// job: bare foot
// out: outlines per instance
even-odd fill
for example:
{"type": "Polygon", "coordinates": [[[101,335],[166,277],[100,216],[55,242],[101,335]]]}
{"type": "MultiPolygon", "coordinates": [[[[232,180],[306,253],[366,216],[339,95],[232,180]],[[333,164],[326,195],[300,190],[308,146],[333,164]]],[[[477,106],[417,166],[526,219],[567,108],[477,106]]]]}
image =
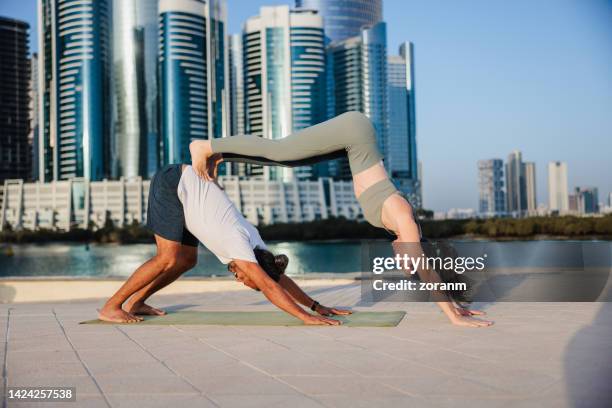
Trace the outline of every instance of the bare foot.
{"type": "Polygon", "coordinates": [[[212,155],[212,150],[210,141],[204,140],[195,140],[190,143],[189,148],[191,156],[192,166],[194,170],[198,175],[206,180],[210,180],[211,176],[208,174],[207,163],[208,158],[212,155]]]}
{"type": "Polygon", "coordinates": [[[111,307],[105,305],[102,309],[98,310],[99,312],[98,318],[103,321],[115,323],[134,323],[142,321],[143,319],[125,311],[119,307],[111,307]]]}
{"type": "Polygon", "coordinates": [[[128,306],[126,304],[126,308],[132,315],[140,315],[161,316],[166,315],[166,311],[153,307],[141,302],[137,302],[132,305],[128,306]]]}

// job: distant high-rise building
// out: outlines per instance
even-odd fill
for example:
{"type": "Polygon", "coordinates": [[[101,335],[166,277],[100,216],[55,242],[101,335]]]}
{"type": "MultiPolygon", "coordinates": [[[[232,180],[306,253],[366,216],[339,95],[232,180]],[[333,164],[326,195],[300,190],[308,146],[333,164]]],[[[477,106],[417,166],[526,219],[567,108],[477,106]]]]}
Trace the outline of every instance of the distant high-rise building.
{"type": "MultiPolygon", "coordinates": [[[[328,67],[333,70],[333,95],[334,111],[332,117],[348,111],[360,111],[368,116],[376,130],[378,146],[381,153],[387,158],[388,113],[387,108],[387,74],[386,25],[383,21],[370,27],[364,27],[359,36],[331,44],[328,48],[328,67]]],[[[333,162],[330,167],[330,176],[349,180],[352,176],[346,159],[340,159],[333,162]]],[[[387,161],[384,166],[389,166],[387,161]]]]}
{"type": "Polygon", "coordinates": [[[549,204],[549,210],[562,214],[569,210],[569,203],[567,173],[567,163],[558,161],[556,162],[549,162],[548,167],[548,182],[549,204]]]}
{"type": "Polygon", "coordinates": [[[162,143],[162,163],[190,162],[189,144],[192,139],[206,139],[224,136],[228,131],[226,99],[227,95],[227,48],[225,43],[226,15],[225,0],[159,0],[159,55],[161,123],[162,143]]]}
{"type": "Polygon", "coordinates": [[[230,120],[230,135],[239,135],[245,133],[244,118],[244,88],[243,57],[242,34],[234,34],[229,37],[229,96],[230,120]]]}
{"type": "Polygon", "coordinates": [[[56,136],[55,119],[55,112],[58,106],[55,99],[56,91],[54,79],[55,75],[54,64],[55,25],[54,16],[55,2],[51,0],[37,0],[38,30],[39,49],[38,62],[38,121],[39,125],[37,149],[38,174],[37,179],[42,182],[48,182],[54,180],[54,170],[55,166],[53,154],[56,136]]]}
{"type": "Polygon", "coordinates": [[[612,192],[610,192],[608,196],[608,206],[612,208],[612,192]]]}
{"type": "MultiPolygon", "coordinates": [[[[228,86],[229,92],[229,136],[245,134],[244,94],[245,92],[244,83],[243,60],[243,55],[242,34],[233,34],[228,36],[229,54],[228,52],[229,80],[228,86]]],[[[228,175],[247,176],[249,164],[237,162],[226,163],[228,175]]]]}
{"type": "Polygon", "coordinates": [[[361,29],[365,26],[372,26],[382,21],[382,0],[296,0],[295,6],[299,8],[313,9],[318,11],[323,18],[325,33],[328,42],[340,41],[360,35],[361,29]]]}
{"type": "Polygon", "coordinates": [[[598,189],[595,187],[576,187],[575,190],[576,203],[577,211],[581,214],[590,214],[599,212],[599,204],[598,189]]]}
{"type": "MultiPolygon", "coordinates": [[[[283,138],[291,133],[318,123],[326,119],[325,88],[324,38],[322,18],[313,10],[289,10],[289,6],[276,6],[274,7],[261,7],[259,15],[249,18],[244,26],[243,35],[244,102],[245,110],[245,132],[250,134],[271,139],[283,138]]],[[[274,167],[262,167],[252,166],[251,175],[264,177],[271,180],[286,180],[309,178],[312,174],[310,166],[293,169],[274,167]]]]}
{"type": "Polygon", "coordinates": [[[39,135],[38,116],[39,106],[38,83],[38,76],[39,72],[38,61],[38,53],[33,53],[30,59],[29,101],[29,119],[30,123],[29,128],[28,142],[31,149],[30,163],[31,161],[31,174],[29,178],[36,181],[39,177],[39,163],[38,159],[39,153],[39,147],[38,149],[39,140],[38,133],[39,135]]]}
{"type": "Polygon", "coordinates": [[[388,115],[389,124],[388,133],[388,153],[386,158],[390,176],[401,191],[406,194],[413,206],[421,208],[421,200],[419,195],[417,163],[416,134],[415,90],[414,59],[413,43],[405,42],[400,47],[399,56],[388,56],[388,93],[390,109],[388,115]]]}
{"type": "Polygon", "coordinates": [[[113,0],[113,81],[112,94],[113,114],[112,118],[113,144],[113,176],[118,177],[150,177],[157,170],[160,146],[157,117],[158,103],[157,65],[158,43],[158,0],[113,0]]]}
{"type": "Polygon", "coordinates": [[[526,209],[528,215],[533,215],[537,214],[536,181],[536,170],[534,162],[524,162],[525,185],[526,209]]]}
{"type": "Polygon", "coordinates": [[[71,179],[75,176],[97,181],[111,175],[110,153],[110,45],[109,41],[110,19],[110,0],[82,0],[76,1],[38,0],[40,61],[39,82],[40,101],[39,108],[39,159],[40,181],[71,179]]]}
{"type": "Polygon", "coordinates": [[[28,138],[30,121],[29,100],[30,77],[29,48],[29,25],[25,22],[8,18],[0,17],[0,158],[0,184],[3,184],[5,179],[18,178],[30,179],[31,173],[31,153],[28,138]]]}
{"type": "Polygon", "coordinates": [[[506,200],[504,190],[504,167],[502,159],[490,159],[488,160],[482,160],[478,162],[479,186],[479,213],[485,216],[491,217],[504,215],[506,211],[506,200]]]}
{"type": "Polygon", "coordinates": [[[527,195],[525,173],[525,167],[522,158],[521,152],[517,150],[513,152],[509,155],[505,168],[506,178],[506,197],[507,203],[506,208],[508,213],[513,216],[523,216],[527,210],[527,195]]]}

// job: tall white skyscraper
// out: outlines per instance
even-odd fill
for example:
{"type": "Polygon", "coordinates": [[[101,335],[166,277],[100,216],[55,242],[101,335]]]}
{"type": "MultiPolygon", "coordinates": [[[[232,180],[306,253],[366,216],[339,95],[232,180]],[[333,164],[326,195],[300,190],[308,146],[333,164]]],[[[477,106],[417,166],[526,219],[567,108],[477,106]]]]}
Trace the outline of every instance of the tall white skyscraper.
{"type": "Polygon", "coordinates": [[[567,164],[564,162],[560,162],[549,162],[548,167],[548,182],[549,204],[549,209],[552,211],[556,211],[563,214],[569,210],[568,186],[567,173],[567,164]]]}

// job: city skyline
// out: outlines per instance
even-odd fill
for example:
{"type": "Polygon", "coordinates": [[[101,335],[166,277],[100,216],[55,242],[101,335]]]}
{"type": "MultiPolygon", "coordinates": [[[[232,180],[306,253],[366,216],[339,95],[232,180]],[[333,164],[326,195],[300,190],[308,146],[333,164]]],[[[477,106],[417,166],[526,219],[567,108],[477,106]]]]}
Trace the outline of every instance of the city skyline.
{"type": "MultiPolygon", "coordinates": [[[[604,25],[612,14],[612,6],[602,1],[582,5],[563,1],[539,2],[524,16],[525,2],[488,6],[481,2],[466,10],[451,2],[437,3],[385,1],[382,12],[388,28],[388,51],[393,52],[402,41],[413,41],[418,49],[416,76],[418,83],[417,116],[419,156],[423,163],[425,207],[436,210],[457,207],[476,207],[475,162],[482,157],[496,157],[515,149],[523,151],[538,168],[536,185],[546,186],[546,163],[556,160],[567,162],[572,171],[569,175],[568,185],[595,185],[606,196],[612,187],[609,177],[612,165],[605,153],[612,150],[609,134],[612,124],[605,107],[612,105],[612,85],[605,69],[611,60],[609,28],[604,25]],[[440,64],[445,59],[452,59],[452,64],[440,64]],[[484,39],[483,32],[491,34],[484,39]]],[[[228,34],[234,34],[242,25],[246,14],[253,16],[261,5],[287,4],[293,6],[292,2],[267,1],[251,2],[228,0],[228,34]]],[[[31,37],[35,41],[35,19],[27,14],[27,1],[17,5],[2,2],[0,14],[30,21],[31,37]]],[[[546,189],[539,188],[537,202],[547,202],[546,189]]]]}

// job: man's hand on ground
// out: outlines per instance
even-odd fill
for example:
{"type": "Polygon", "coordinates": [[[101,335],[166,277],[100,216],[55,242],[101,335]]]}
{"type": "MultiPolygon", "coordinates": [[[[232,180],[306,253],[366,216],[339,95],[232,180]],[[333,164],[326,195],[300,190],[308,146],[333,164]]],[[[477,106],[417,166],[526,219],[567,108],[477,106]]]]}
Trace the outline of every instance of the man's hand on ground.
{"type": "Polygon", "coordinates": [[[484,311],[476,310],[469,309],[464,307],[456,307],[455,310],[456,313],[461,316],[482,316],[487,314],[484,311]]]}
{"type": "Polygon", "coordinates": [[[303,321],[305,325],[328,325],[335,326],[343,324],[340,321],[320,316],[309,315],[309,317],[305,318],[303,321]]]}
{"type": "Polygon", "coordinates": [[[316,308],[316,312],[321,315],[323,316],[342,315],[348,315],[352,314],[352,311],[348,310],[332,308],[327,307],[319,304],[316,308]]]}

